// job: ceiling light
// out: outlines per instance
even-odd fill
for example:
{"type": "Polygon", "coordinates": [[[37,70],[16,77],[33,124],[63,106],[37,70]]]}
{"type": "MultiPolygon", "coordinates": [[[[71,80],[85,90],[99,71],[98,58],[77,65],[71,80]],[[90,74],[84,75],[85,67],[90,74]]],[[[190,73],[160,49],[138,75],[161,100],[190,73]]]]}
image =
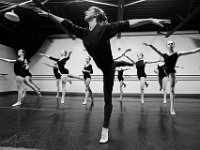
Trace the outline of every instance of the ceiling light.
{"type": "Polygon", "coordinates": [[[11,21],[15,22],[19,22],[20,20],[19,16],[13,11],[15,10],[10,11],[12,12],[6,12],[4,15],[4,17],[11,21]]]}

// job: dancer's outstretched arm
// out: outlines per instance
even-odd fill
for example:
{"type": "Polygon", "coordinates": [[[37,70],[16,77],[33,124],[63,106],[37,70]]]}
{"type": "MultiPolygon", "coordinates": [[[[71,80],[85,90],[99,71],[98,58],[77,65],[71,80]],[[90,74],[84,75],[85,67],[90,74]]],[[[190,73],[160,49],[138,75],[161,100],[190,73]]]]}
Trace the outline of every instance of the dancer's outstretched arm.
{"type": "Polygon", "coordinates": [[[126,58],[127,56],[127,60],[128,59],[135,65],[137,63],[130,58],[130,57],[125,55],[126,58]]]}
{"type": "Polygon", "coordinates": [[[38,55],[47,57],[48,58],[52,60],[57,61],[60,59],[56,58],[55,58],[49,55],[42,53],[38,53],[38,55]]]}
{"type": "Polygon", "coordinates": [[[153,60],[149,61],[145,61],[146,64],[149,64],[161,62],[161,60],[153,60]]]}
{"type": "Polygon", "coordinates": [[[132,50],[130,49],[128,49],[118,57],[113,60],[115,60],[119,59],[124,56],[125,56],[126,53],[132,50]]]}
{"type": "Polygon", "coordinates": [[[179,51],[178,54],[180,56],[192,54],[199,52],[200,52],[200,47],[192,50],[186,51],[179,51]]]}
{"type": "Polygon", "coordinates": [[[151,47],[155,52],[162,56],[164,55],[164,54],[152,45],[148,43],[144,42],[143,41],[143,45],[151,47]]]}
{"type": "Polygon", "coordinates": [[[0,58],[0,60],[4,61],[5,62],[13,63],[17,61],[15,60],[8,59],[2,58],[0,58]]]}
{"type": "Polygon", "coordinates": [[[43,64],[49,67],[54,68],[54,66],[44,62],[41,64],[43,64]]]}

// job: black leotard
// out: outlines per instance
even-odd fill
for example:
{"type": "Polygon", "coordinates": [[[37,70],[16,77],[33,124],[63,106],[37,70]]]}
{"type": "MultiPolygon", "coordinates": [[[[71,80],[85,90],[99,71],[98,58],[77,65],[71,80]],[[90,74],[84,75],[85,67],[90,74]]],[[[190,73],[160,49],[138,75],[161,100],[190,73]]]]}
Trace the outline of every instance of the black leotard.
{"type": "Polygon", "coordinates": [[[22,71],[23,66],[24,64],[24,60],[21,60],[17,59],[14,64],[14,72],[16,76],[20,76],[24,78],[25,76],[26,78],[26,75],[24,71],[22,71]]]}
{"type": "Polygon", "coordinates": [[[118,76],[117,76],[119,81],[124,81],[123,74],[124,70],[118,70],[118,76]]]}
{"type": "Polygon", "coordinates": [[[69,57],[66,57],[61,59],[55,58],[50,56],[49,58],[57,62],[58,66],[58,68],[61,74],[69,74],[69,70],[66,68],[65,67],[66,60],[67,62],[69,59],[69,57]]]}
{"type": "Polygon", "coordinates": [[[157,66],[158,70],[158,75],[160,79],[161,77],[161,79],[168,76],[167,75],[165,68],[165,65],[164,64],[160,66],[159,65],[157,66]]]}
{"type": "Polygon", "coordinates": [[[31,61],[29,59],[25,61],[27,61],[27,64],[25,63],[22,68],[22,70],[26,75],[27,76],[32,77],[32,75],[29,71],[29,68],[26,68],[29,62],[30,64],[31,61]]]}
{"type": "Polygon", "coordinates": [[[57,67],[53,67],[53,72],[56,79],[61,79],[61,73],[60,75],[59,71],[57,67]]]}
{"type": "Polygon", "coordinates": [[[88,72],[83,72],[84,77],[85,81],[87,78],[91,78],[90,74],[94,74],[93,73],[92,65],[90,64],[86,66],[85,65],[83,69],[89,71],[90,71],[90,73],[88,72]]]}
{"type": "Polygon", "coordinates": [[[140,60],[136,62],[137,74],[139,81],[141,77],[146,77],[145,69],[145,65],[144,60],[140,60]]]}
{"type": "Polygon", "coordinates": [[[164,54],[163,56],[165,64],[165,69],[167,74],[174,73],[176,73],[175,67],[178,57],[178,53],[177,52],[175,53],[171,54],[173,55],[164,54]]]}

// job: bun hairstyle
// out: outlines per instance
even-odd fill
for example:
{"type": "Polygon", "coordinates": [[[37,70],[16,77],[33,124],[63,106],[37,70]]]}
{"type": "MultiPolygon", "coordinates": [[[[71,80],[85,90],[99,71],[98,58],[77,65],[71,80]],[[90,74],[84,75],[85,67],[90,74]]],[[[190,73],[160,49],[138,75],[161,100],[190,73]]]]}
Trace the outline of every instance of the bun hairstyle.
{"type": "Polygon", "coordinates": [[[101,22],[107,23],[107,19],[108,20],[106,15],[104,11],[100,8],[95,6],[93,6],[90,8],[94,9],[96,19],[98,23],[103,23],[101,22]]]}

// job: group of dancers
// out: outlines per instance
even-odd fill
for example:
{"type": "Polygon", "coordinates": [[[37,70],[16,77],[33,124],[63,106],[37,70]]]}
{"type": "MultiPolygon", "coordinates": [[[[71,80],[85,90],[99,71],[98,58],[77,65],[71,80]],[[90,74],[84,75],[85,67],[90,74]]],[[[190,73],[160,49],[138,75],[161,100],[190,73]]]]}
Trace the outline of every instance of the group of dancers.
{"type": "MultiPolygon", "coordinates": [[[[165,23],[169,24],[171,20],[163,19],[155,19],[151,18],[145,19],[134,19],[123,21],[116,22],[112,23],[108,23],[107,17],[104,11],[97,7],[93,6],[85,11],[85,21],[88,23],[89,27],[85,28],[78,26],[74,24],[70,21],[52,14],[39,9],[35,11],[40,15],[48,18],[60,24],[65,28],[71,33],[75,35],[79,38],[83,40],[83,43],[87,51],[103,74],[103,80],[104,102],[104,117],[103,126],[101,130],[101,135],[99,143],[107,143],[109,139],[109,125],[113,107],[112,102],[112,93],[114,80],[115,70],[116,67],[124,66],[128,65],[133,66],[134,63],[137,66],[141,66],[152,62],[143,61],[143,54],[140,54],[139,57],[141,61],[129,63],[127,64],[123,61],[117,61],[113,59],[111,48],[110,39],[118,33],[123,32],[135,27],[142,26],[148,24],[153,24],[163,28],[165,23]]],[[[164,66],[164,71],[169,78],[170,82],[170,96],[171,104],[170,111],[172,115],[175,115],[174,103],[174,99],[175,93],[174,94],[175,80],[175,68],[176,62],[179,56],[185,55],[193,53],[200,51],[200,48],[193,50],[185,52],[174,52],[175,42],[168,42],[167,46],[169,49],[169,53],[163,53],[157,49],[152,45],[148,43],[143,44],[151,48],[160,55],[164,58],[165,68],[164,66]]],[[[60,58],[54,58],[45,54],[41,54],[55,61],[58,65],[58,69],[61,74],[60,78],[61,78],[63,88],[61,102],[64,103],[64,98],[66,91],[65,86],[68,81],[68,78],[77,78],[83,80],[78,76],[71,75],[67,69],[63,67],[66,62],[70,58],[71,52],[67,55],[67,51],[63,51],[60,58]]],[[[23,91],[21,84],[24,82],[34,90],[40,96],[40,91],[36,87],[31,81],[32,80],[26,78],[27,74],[22,74],[16,71],[15,72],[17,79],[18,91],[21,96],[20,98],[24,96],[23,91]]],[[[18,68],[24,66],[25,62],[24,54],[21,49],[18,54],[19,58],[15,62],[14,68],[18,68]]],[[[138,69],[138,76],[141,83],[141,91],[143,91],[143,87],[145,84],[145,77],[147,76],[138,69]]],[[[89,87],[90,79],[86,78],[88,80],[85,80],[87,93],[93,95],[89,87]]],[[[89,73],[93,73],[91,68],[87,63],[82,72],[89,73]]],[[[89,57],[86,61],[90,61],[89,57]]],[[[84,77],[88,77],[87,73],[84,77]]],[[[85,104],[86,100],[82,103],[85,104]]],[[[90,97],[93,99],[93,96],[90,97]]],[[[20,104],[21,102],[17,103],[20,104]]]]}

